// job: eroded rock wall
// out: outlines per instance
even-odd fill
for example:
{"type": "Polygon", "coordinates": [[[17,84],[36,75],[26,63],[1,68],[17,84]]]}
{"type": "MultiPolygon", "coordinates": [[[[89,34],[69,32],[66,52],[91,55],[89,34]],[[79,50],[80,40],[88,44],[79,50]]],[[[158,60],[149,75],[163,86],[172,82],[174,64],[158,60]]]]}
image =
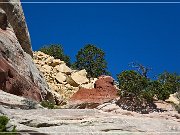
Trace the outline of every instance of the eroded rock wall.
{"type": "MultiPolygon", "coordinates": [[[[7,15],[8,20],[12,27],[19,42],[24,51],[32,56],[33,53],[32,52],[31,43],[28,29],[25,18],[22,7],[20,1],[21,0],[0,0],[0,8],[2,8],[5,12],[7,15]]],[[[1,21],[0,23],[1,25],[1,21]]]]}
{"type": "Polygon", "coordinates": [[[4,9],[0,8],[0,89],[3,89],[2,90],[16,95],[21,96],[39,101],[44,100],[49,100],[53,102],[60,102],[61,98],[61,96],[56,93],[51,91],[43,77],[38,70],[32,60],[32,57],[28,54],[31,54],[32,50],[31,49],[30,40],[23,13],[22,8],[19,3],[11,3],[14,1],[11,1],[7,3],[0,3],[0,7],[4,7],[2,8],[4,9]],[[28,40],[28,44],[24,43],[28,40]],[[13,21],[14,18],[14,23],[13,21]]]}

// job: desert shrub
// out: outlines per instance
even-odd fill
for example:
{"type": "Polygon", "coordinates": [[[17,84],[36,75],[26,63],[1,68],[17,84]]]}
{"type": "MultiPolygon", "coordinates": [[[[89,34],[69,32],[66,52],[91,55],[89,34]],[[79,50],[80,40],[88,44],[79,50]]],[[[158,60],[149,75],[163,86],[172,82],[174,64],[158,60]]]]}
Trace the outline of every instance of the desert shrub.
{"type": "Polygon", "coordinates": [[[169,96],[169,95],[174,93],[180,91],[180,76],[177,74],[175,73],[171,73],[165,72],[163,73],[158,76],[158,80],[161,84],[162,86],[160,91],[157,92],[159,93],[156,93],[158,97],[158,99],[164,100],[170,97],[169,96]]]}
{"type": "Polygon", "coordinates": [[[148,95],[143,92],[145,92],[149,82],[149,80],[145,77],[141,75],[135,71],[131,70],[127,71],[124,71],[118,75],[119,89],[120,87],[121,91],[120,95],[123,96],[127,96],[131,95],[137,98],[142,98],[144,94],[145,95],[147,96],[148,95]]]}
{"type": "Polygon", "coordinates": [[[76,61],[73,65],[73,68],[76,69],[80,70],[85,69],[86,69],[89,78],[93,77],[93,78],[97,77],[101,75],[109,75],[109,72],[107,72],[107,61],[106,63],[104,56],[105,58],[105,54],[103,50],[99,48],[94,45],[89,44],[87,45],[83,48],[79,50],[77,55],[76,56],[76,61]]]}
{"type": "Polygon", "coordinates": [[[63,61],[69,66],[71,65],[70,61],[70,57],[69,56],[64,54],[64,51],[62,46],[58,44],[55,44],[51,45],[45,46],[41,48],[40,47],[40,51],[44,52],[44,53],[54,57],[55,59],[59,59],[63,61]]]}
{"type": "Polygon", "coordinates": [[[37,102],[34,101],[29,99],[25,99],[21,101],[28,107],[25,109],[36,109],[37,102]]]}
{"type": "Polygon", "coordinates": [[[13,131],[7,131],[6,127],[7,123],[8,125],[9,119],[8,117],[3,115],[4,116],[0,116],[0,130],[1,134],[7,135],[11,135],[16,133],[16,128],[15,130],[16,126],[14,126],[12,130],[13,131]],[[7,133],[9,132],[15,132],[13,133],[7,133]]]}
{"type": "Polygon", "coordinates": [[[0,116],[0,130],[1,132],[6,131],[6,124],[7,124],[9,120],[8,117],[4,116],[0,116]]]}
{"type": "Polygon", "coordinates": [[[125,71],[118,75],[119,88],[121,89],[121,96],[125,96],[129,93],[132,93],[130,94],[136,96],[134,97],[144,98],[148,100],[152,100],[155,94],[159,100],[165,100],[169,98],[169,95],[174,93],[178,91],[180,91],[180,76],[174,73],[173,74],[166,72],[163,73],[159,75],[157,80],[151,81],[153,80],[149,79],[137,72],[132,70],[128,70],[130,71],[125,71]],[[126,94],[124,95],[122,95],[122,94],[126,94]]]}
{"type": "Polygon", "coordinates": [[[55,108],[55,104],[47,100],[45,100],[41,102],[41,105],[46,108],[50,109],[54,109],[55,108]]]}
{"type": "Polygon", "coordinates": [[[140,74],[139,72],[131,70],[128,71],[124,71],[117,76],[119,84],[120,92],[121,93],[119,93],[121,97],[117,102],[117,104],[122,108],[131,111],[135,111],[141,113],[147,113],[155,111],[161,111],[157,109],[155,104],[153,103],[153,99],[157,90],[158,92],[161,87],[161,84],[157,81],[153,81],[149,79],[145,76],[140,74]]]}
{"type": "Polygon", "coordinates": [[[156,81],[149,80],[148,84],[144,91],[144,96],[143,97],[148,100],[151,101],[152,101],[155,95],[159,95],[162,89],[162,85],[159,81],[155,80],[156,81]]]}

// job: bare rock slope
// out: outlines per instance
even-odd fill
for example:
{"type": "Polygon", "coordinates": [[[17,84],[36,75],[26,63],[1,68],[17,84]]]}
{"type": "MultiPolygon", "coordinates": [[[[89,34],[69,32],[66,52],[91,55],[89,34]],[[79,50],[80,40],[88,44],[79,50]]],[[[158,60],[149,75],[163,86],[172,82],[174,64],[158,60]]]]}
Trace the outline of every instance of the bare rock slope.
{"type": "Polygon", "coordinates": [[[43,109],[30,110],[10,109],[6,109],[1,107],[1,114],[6,114],[11,120],[11,124],[16,125],[19,132],[32,132],[28,134],[36,133],[53,134],[71,134],[75,135],[78,134],[85,135],[96,134],[100,135],[103,134],[114,135],[118,134],[145,135],[178,135],[180,131],[180,121],[177,115],[172,112],[156,113],[149,115],[145,115],[128,112],[121,111],[117,112],[104,112],[100,110],[84,109],[57,109],[53,110],[43,109]]]}

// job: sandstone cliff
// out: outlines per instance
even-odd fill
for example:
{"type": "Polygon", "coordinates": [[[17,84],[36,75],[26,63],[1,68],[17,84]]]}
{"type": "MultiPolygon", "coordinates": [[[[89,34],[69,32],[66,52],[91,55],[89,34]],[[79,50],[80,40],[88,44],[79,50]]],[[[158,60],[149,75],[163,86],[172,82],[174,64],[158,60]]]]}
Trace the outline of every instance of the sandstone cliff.
{"type": "Polygon", "coordinates": [[[11,1],[7,3],[0,3],[0,59],[0,89],[7,92],[17,95],[22,96],[33,99],[39,101],[43,100],[43,99],[47,100],[47,99],[53,102],[54,100],[54,95],[61,97],[60,96],[60,95],[52,93],[48,86],[46,82],[34,64],[32,60],[32,57],[30,56],[32,52],[31,48],[29,35],[22,9],[20,3],[11,3],[14,1],[11,1]]]}
{"type": "MultiPolygon", "coordinates": [[[[7,25],[7,23],[9,22],[12,27],[19,42],[21,46],[24,51],[32,56],[33,52],[32,54],[31,43],[29,33],[25,19],[25,18],[22,7],[20,1],[21,0],[0,0],[0,8],[1,8],[6,12],[8,20],[9,21],[7,22],[2,25],[7,25]]],[[[1,26],[1,22],[0,24],[1,26]]]]}

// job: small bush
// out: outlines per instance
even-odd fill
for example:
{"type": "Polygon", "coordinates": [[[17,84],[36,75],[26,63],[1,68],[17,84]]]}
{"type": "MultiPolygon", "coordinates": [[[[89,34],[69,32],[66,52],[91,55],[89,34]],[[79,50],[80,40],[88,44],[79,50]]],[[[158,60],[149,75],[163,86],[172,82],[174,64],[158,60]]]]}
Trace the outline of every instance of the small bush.
{"type": "Polygon", "coordinates": [[[0,132],[6,131],[6,126],[9,120],[8,117],[4,116],[0,116],[0,132]]]}
{"type": "Polygon", "coordinates": [[[55,104],[47,100],[45,100],[41,102],[41,105],[46,108],[50,109],[54,109],[55,108],[55,104]]]}
{"type": "Polygon", "coordinates": [[[158,98],[158,99],[165,100],[169,98],[170,94],[174,94],[176,92],[180,91],[180,76],[178,74],[174,73],[171,73],[165,72],[161,74],[158,77],[159,84],[160,82],[162,86],[159,92],[158,90],[156,94],[158,98]]]}
{"type": "Polygon", "coordinates": [[[4,116],[0,116],[0,132],[3,132],[0,134],[8,135],[12,135],[16,133],[16,128],[15,130],[16,126],[14,126],[12,130],[13,131],[7,131],[6,127],[7,123],[8,125],[9,119],[8,117],[3,115],[4,116]],[[13,133],[7,133],[9,132],[15,132],[13,133]]]}
{"type": "Polygon", "coordinates": [[[27,106],[27,109],[36,109],[37,102],[33,101],[34,100],[25,99],[21,101],[27,106]]]}

